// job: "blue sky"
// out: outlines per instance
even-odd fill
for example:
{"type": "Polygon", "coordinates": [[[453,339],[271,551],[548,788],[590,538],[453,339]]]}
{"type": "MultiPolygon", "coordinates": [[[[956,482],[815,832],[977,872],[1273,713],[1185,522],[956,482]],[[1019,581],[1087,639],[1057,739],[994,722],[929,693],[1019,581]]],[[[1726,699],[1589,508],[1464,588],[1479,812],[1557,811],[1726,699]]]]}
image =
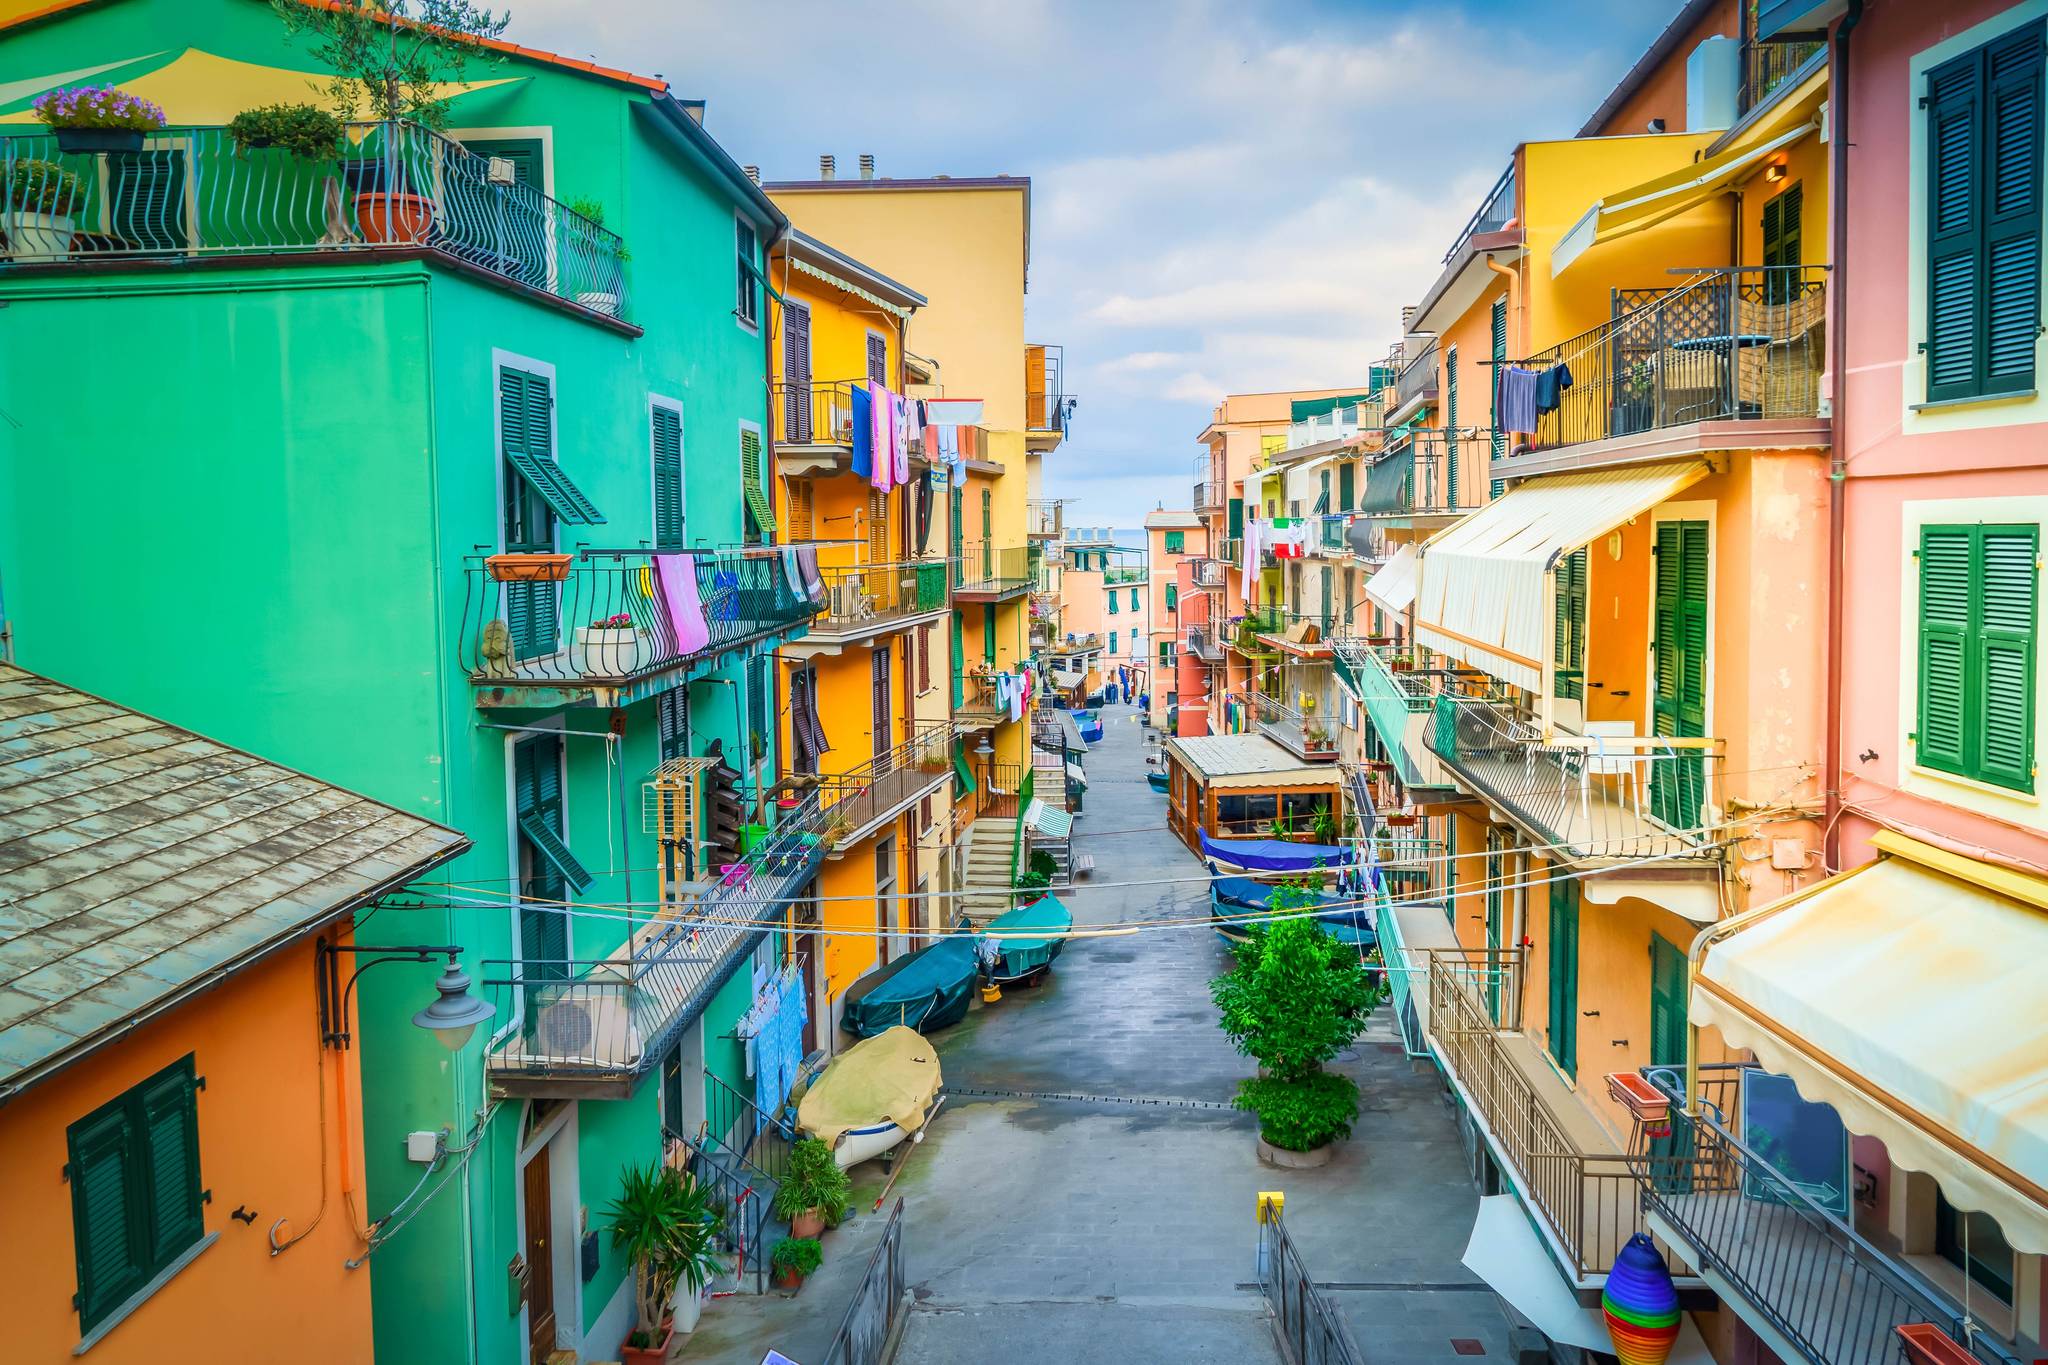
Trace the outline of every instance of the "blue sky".
{"type": "Polygon", "coordinates": [[[814,176],[819,153],[834,153],[844,174],[868,151],[884,176],[1027,174],[1034,180],[1033,267],[1026,314],[1029,339],[1065,345],[1069,391],[1080,396],[1073,438],[1048,460],[1048,492],[1073,499],[1069,522],[1130,526],[1156,504],[1186,505],[1198,432],[1224,392],[1355,384],[1397,335],[1400,306],[1415,301],[1519,139],[1571,135],[1678,8],[1678,0],[1350,0],[902,0],[850,4],[817,0],[514,0],[511,39],[665,76],[679,95],[708,99],[707,125],[734,156],[776,179],[814,176]]]}

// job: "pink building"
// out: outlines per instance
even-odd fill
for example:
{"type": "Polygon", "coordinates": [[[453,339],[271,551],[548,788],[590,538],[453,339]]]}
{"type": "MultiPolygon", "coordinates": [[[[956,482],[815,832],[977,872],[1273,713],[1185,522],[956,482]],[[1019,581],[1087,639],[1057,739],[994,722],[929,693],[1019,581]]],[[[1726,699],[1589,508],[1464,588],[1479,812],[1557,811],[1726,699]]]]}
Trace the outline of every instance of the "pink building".
{"type": "Polygon", "coordinates": [[[1193,512],[1159,510],[1145,518],[1149,566],[1148,596],[1150,628],[1146,652],[1152,666],[1149,674],[1152,724],[1171,733],[1206,734],[1207,728],[1189,729],[1190,711],[1206,704],[1206,670],[1199,651],[1205,647],[1200,631],[1209,621],[1210,602],[1196,579],[1207,572],[1211,527],[1193,512]],[[1190,649],[1189,630],[1197,630],[1194,649],[1190,649]],[[1176,729],[1169,721],[1178,714],[1181,728],[1176,729]]]}
{"type": "Polygon", "coordinates": [[[1143,552],[1115,544],[1109,528],[1069,528],[1059,548],[1062,561],[1062,603],[1061,634],[1047,650],[1055,681],[1077,699],[1084,699],[1110,684],[1130,679],[1134,695],[1143,685],[1139,676],[1148,657],[1150,606],[1143,552]]]}

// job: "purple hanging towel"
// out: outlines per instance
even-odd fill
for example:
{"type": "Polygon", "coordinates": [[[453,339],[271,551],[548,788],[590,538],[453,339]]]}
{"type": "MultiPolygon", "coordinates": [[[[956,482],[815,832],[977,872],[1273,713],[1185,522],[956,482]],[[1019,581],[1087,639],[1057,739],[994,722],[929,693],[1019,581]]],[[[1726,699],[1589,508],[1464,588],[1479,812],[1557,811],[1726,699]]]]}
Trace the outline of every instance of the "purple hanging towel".
{"type": "Polygon", "coordinates": [[[709,633],[699,596],[693,556],[682,554],[661,554],[654,556],[657,581],[678,654],[686,656],[700,652],[709,643],[709,633]]]}

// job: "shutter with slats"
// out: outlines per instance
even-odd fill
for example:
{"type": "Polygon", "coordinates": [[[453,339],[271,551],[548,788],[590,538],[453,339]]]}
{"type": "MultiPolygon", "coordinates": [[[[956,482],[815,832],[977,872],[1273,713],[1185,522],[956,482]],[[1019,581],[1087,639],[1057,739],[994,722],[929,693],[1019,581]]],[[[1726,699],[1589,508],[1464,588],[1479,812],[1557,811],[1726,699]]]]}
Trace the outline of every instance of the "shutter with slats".
{"type": "Polygon", "coordinates": [[[1979,772],[1983,780],[2027,792],[2033,790],[2039,566],[2039,528],[2035,526],[2000,526],[1981,528],[1981,637],[1977,645],[1983,699],[1979,772]]]}
{"type": "Polygon", "coordinates": [[[2041,267],[2043,96],[2043,27],[2035,24],[1991,46],[1986,59],[1986,179],[1982,209],[1985,222],[1985,387],[1987,392],[2006,392],[2033,387],[2040,314],[2041,267]]]}
{"type": "MultiPolygon", "coordinates": [[[[1655,590],[1653,656],[1655,733],[1662,736],[1696,738],[1704,735],[1708,598],[1708,526],[1704,521],[1659,522],[1655,543],[1655,590]]],[[[1651,788],[1653,814],[1675,830],[1699,827],[1705,795],[1704,762],[1695,752],[1672,751],[1653,764],[1651,788]]]]}
{"type": "Polygon", "coordinates": [[[1567,1075],[1576,1075],[1576,1041],[1578,1012],[1579,910],[1577,883],[1561,876],[1562,870],[1553,865],[1552,874],[1561,878],[1550,882],[1549,969],[1549,1040],[1552,1057],[1567,1075]]]}
{"type": "Polygon", "coordinates": [[[145,1184],[138,1133],[129,1107],[120,1103],[72,1127],[69,1133],[69,1179],[71,1184],[81,1327],[89,1330],[148,1280],[147,1228],[142,1217],[142,1191],[145,1184]]]}
{"type": "Polygon", "coordinates": [[[997,637],[996,626],[997,608],[994,603],[988,603],[984,605],[983,616],[984,659],[991,666],[995,665],[997,657],[997,637]]]}
{"type": "Polygon", "coordinates": [[[1967,662],[1972,590],[1972,527],[1925,527],[1922,532],[1920,552],[1918,695],[1919,722],[1915,737],[1917,759],[1922,765],[1960,774],[1968,772],[1965,744],[1967,717],[1967,662]]]}
{"type": "Polygon", "coordinates": [[[1554,627],[1554,696],[1583,701],[1584,694],[1583,677],[1587,623],[1588,552],[1582,548],[1560,559],[1556,571],[1556,603],[1554,627]]]}
{"type": "Polygon", "coordinates": [[[1347,462],[1338,467],[1338,507],[1340,511],[1348,512],[1354,510],[1356,495],[1356,464],[1347,462]]]}
{"type": "Polygon", "coordinates": [[[814,436],[811,396],[812,367],[811,360],[811,315],[808,307],[792,300],[785,302],[783,314],[784,336],[784,431],[786,440],[799,444],[810,442],[814,436]]]}
{"type": "Polygon", "coordinates": [[[750,544],[772,541],[774,532],[773,515],[766,496],[762,471],[762,444],[760,431],[749,427],[741,427],[739,440],[744,501],[752,523],[747,539],[750,544]]]}
{"type": "Polygon", "coordinates": [[[1977,205],[1979,92],[1973,57],[1944,68],[1933,77],[1929,109],[1929,209],[1927,362],[1930,400],[1972,395],[1978,390],[1977,335],[1980,284],[1981,220],[1977,205]]]}
{"type": "Polygon", "coordinates": [[[806,542],[815,539],[815,490],[808,479],[789,480],[785,485],[788,498],[791,539],[798,542],[806,542]]]}
{"type": "MultiPolygon", "coordinates": [[[[1490,456],[1496,461],[1506,455],[1506,434],[1499,424],[1498,399],[1501,369],[1507,358],[1507,301],[1504,297],[1493,301],[1490,318],[1490,352],[1494,365],[1490,367],[1489,392],[1490,422],[1490,456]]],[[[1457,460],[1453,457],[1449,462],[1451,469],[1451,507],[1463,505],[1457,500],[1455,488],[1457,460]]],[[[1490,497],[1500,497],[1502,490],[1501,481],[1493,480],[1490,484],[1490,497]]]]}
{"type": "Polygon", "coordinates": [[[887,346],[885,337],[879,333],[869,332],[866,337],[866,376],[870,381],[886,385],[889,381],[887,362],[887,346]]]}
{"type": "Polygon", "coordinates": [[[652,409],[652,447],[655,545],[664,549],[677,549],[685,545],[681,424],[680,414],[666,406],[652,409]]]}
{"type": "Polygon", "coordinates": [[[162,1266],[203,1235],[195,1083],[189,1064],[172,1068],[146,1083],[139,1098],[148,1155],[149,1256],[153,1265],[162,1266]]]}

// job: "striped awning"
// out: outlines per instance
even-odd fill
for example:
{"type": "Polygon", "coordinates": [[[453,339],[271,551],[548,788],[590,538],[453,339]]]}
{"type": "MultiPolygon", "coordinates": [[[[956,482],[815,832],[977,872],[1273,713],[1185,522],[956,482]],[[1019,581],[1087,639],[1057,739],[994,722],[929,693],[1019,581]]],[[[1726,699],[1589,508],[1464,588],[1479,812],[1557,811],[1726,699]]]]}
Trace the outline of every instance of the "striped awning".
{"type": "Polygon", "coordinates": [[[1063,809],[1051,807],[1042,800],[1034,798],[1027,806],[1024,818],[1026,825],[1035,833],[1049,840],[1066,840],[1071,837],[1073,820],[1071,813],[1063,809]]]}
{"type": "Polygon", "coordinates": [[[1420,561],[1413,544],[1403,544],[1390,560],[1370,577],[1363,587],[1366,596],[1387,611],[1397,616],[1403,615],[1415,599],[1419,584],[1420,561]]]}

